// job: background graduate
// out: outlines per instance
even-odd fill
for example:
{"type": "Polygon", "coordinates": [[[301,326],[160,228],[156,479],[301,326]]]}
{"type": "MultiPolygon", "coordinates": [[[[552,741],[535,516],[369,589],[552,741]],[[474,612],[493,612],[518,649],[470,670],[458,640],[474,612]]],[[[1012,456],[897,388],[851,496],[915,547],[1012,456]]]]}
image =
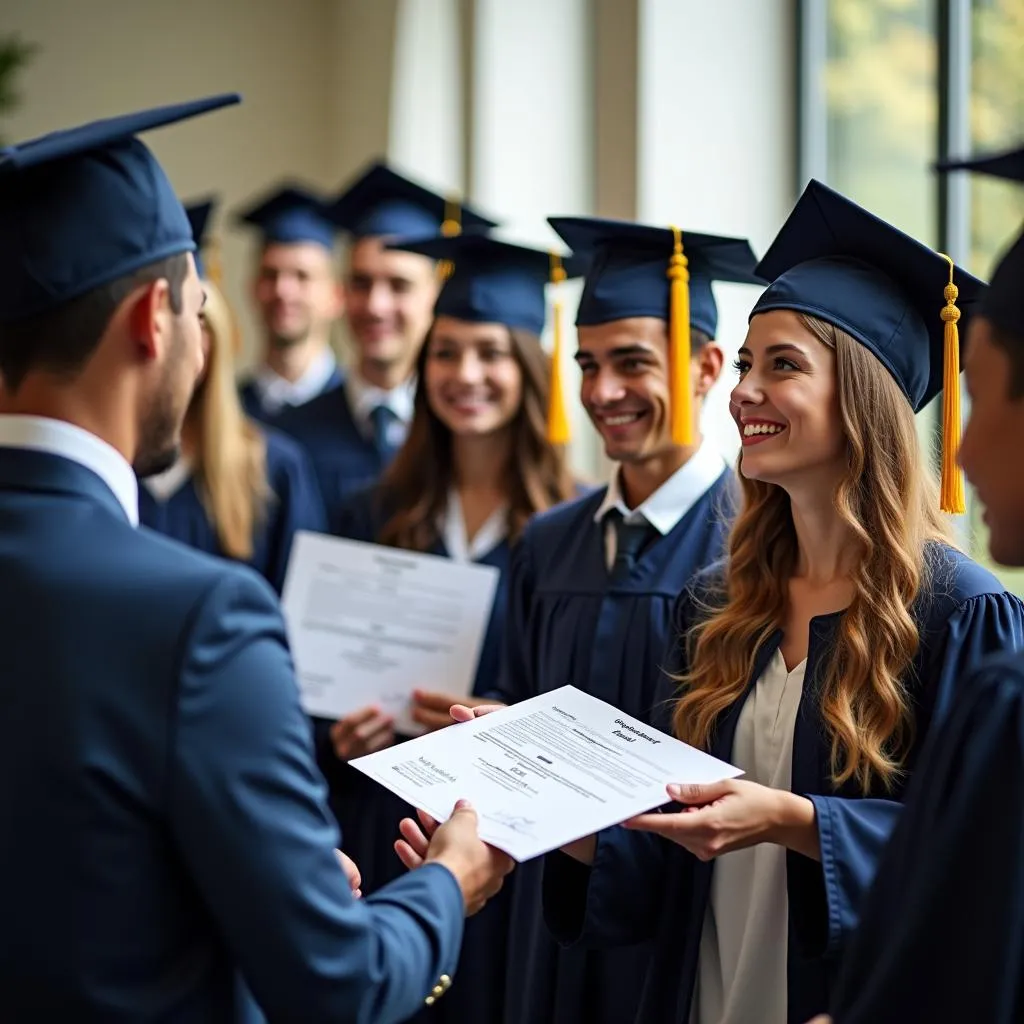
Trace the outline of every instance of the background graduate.
{"type": "Polygon", "coordinates": [[[379,161],[358,176],[330,205],[329,216],[344,229],[347,241],[343,279],[346,316],[354,357],[340,389],[321,396],[301,409],[285,412],[277,423],[310,451],[328,515],[333,516],[343,498],[374,483],[403,442],[413,413],[416,361],[431,320],[441,278],[434,260],[421,254],[389,248],[391,243],[495,226],[493,222],[469,207],[454,203],[404,176],[379,161]]]}
{"type": "MultiPolygon", "coordinates": [[[[234,323],[224,296],[206,276],[201,258],[196,261],[206,294],[203,316],[203,333],[207,356],[204,373],[190,404],[181,435],[182,455],[165,473],[143,479],[139,494],[140,522],[199,550],[250,564],[281,593],[294,534],[298,530],[323,531],[327,525],[310,459],[294,440],[247,417],[242,408],[233,378],[234,323]]],[[[208,201],[187,208],[197,244],[202,243],[212,205],[208,201]]]]}
{"type": "Polygon", "coordinates": [[[331,215],[329,201],[305,185],[285,182],[236,215],[236,221],[257,231],[260,246],[251,290],[264,337],[260,366],[240,384],[240,395],[247,414],[260,421],[269,421],[285,410],[302,405],[340,385],[341,377],[331,345],[332,329],[342,310],[342,294],[335,267],[335,245],[338,229],[331,215]]]}
{"type": "MultiPolygon", "coordinates": [[[[940,690],[985,655],[1021,643],[1024,608],[993,576],[952,547],[918,444],[913,414],[947,385],[958,396],[956,318],[981,292],[983,285],[957,268],[960,308],[940,303],[953,271],[943,258],[817,182],[811,182],[757,270],[772,283],[754,306],[730,406],[743,439],[740,469],[743,496],[724,564],[705,574],[681,603],[673,729],[680,738],[744,769],[744,778],[706,787],[668,788],[687,811],[646,815],[568,848],[587,868],[559,852],[546,859],[545,900],[549,924],[562,940],[604,943],[654,939],[638,1022],[756,1020],[765,1024],[800,1024],[827,1007],[834,971],[901,805],[940,690]]],[[[949,461],[944,466],[943,505],[955,510],[963,482],[949,461]]],[[[960,431],[956,416],[945,423],[949,451],[960,431]]]]}
{"type": "MultiPolygon", "coordinates": [[[[974,674],[958,680],[947,719],[930,741],[845,959],[832,1004],[836,1024],[892,1024],[914,1020],[951,1024],[967,1021],[1003,1024],[1024,1020],[1024,732],[1024,660],[1019,651],[989,658],[974,674]]],[[[1004,565],[1024,565],[1024,232],[1000,259],[980,312],[971,322],[964,367],[972,408],[959,458],[986,509],[991,555],[1004,565]]],[[[1007,153],[947,164],[1024,182],[1024,147],[1007,153]]]]}
{"type": "MultiPolygon", "coordinates": [[[[673,603],[692,575],[722,555],[734,479],[721,454],[699,432],[702,401],[720,374],[724,356],[716,342],[717,310],[711,285],[716,280],[753,283],[754,254],[745,240],[682,233],[690,283],[680,280],[690,313],[672,307],[675,236],[673,230],[608,220],[559,218],[550,223],[573,250],[593,253],[577,315],[581,400],[617,469],[610,485],[545,514],[529,525],[513,557],[500,698],[509,704],[570,683],[644,720],[651,720],[656,685],[669,638],[673,603]],[[674,386],[670,372],[673,364],[683,371],[674,386]]],[[[560,951],[542,921],[540,861],[522,865],[516,878],[509,973],[518,983],[509,987],[505,1020],[513,1024],[631,1021],[649,949],[619,950],[612,956],[581,950],[560,951]]]]}
{"type": "MultiPolygon", "coordinates": [[[[433,323],[418,361],[415,409],[407,441],[378,485],[345,501],[332,529],[342,536],[494,566],[502,572],[473,687],[476,695],[492,690],[498,671],[504,630],[509,557],[530,517],[575,495],[562,444],[549,440],[548,415],[552,371],[539,339],[545,324],[545,288],[551,264],[550,254],[479,236],[465,236],[409,246],[424,257],[453,261],[453,275],[440,292],[433,323]]],[[[364,891],[371,892],[405,871],[394,850],[399,820],[412,809],[371,780],[347,767],[346,760],[394,743],[393,721],[371,706],[333,725],[328,736],[320,725],[320,763],[331,784],[331,802],[348,840],[347,851],[361,867],[364,891]]],[[[504,893],[469,923],[455,985],[445,1000],[423,1014],[425,1020],[500,1022],[506,986],[520,983],[506,968],[509,897],[504,893]]],[[[457,696],[423,693],[413,716],[430,729],[450,724],[449,709],[457,696]]],[[[570,258],[565,269],[574,277],[577,261],[570,258]]]]}

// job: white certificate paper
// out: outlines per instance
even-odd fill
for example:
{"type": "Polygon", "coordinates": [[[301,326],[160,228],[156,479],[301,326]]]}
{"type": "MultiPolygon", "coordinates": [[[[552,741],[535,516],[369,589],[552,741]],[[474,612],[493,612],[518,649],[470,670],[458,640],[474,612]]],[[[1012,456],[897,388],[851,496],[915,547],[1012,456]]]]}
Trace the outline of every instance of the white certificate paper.
{"type": "Polygon", "coordinates": [[[455,725],[349,762],[356,768],[440,821],[448,819],[458,798],[467,798],[478,812],[480,838],[522,862],[667,803],[666,784],[706,784],[742,774],[740,770],[656,730],[570,685],[468,722],[455,725]]]}
{"type": "Polygon", "coordinates": [[[394,716],[397,731],[416,736],[423,731],[410,717],[410,696],[414,689],[439,690],[461,695],[470,693],[500,574],[495,567],[456,563],[447,558],[300,531],[296,533],[281,601],[298,676],[303,707],[309,715],[335,720],[371,704],[394,716]]]}

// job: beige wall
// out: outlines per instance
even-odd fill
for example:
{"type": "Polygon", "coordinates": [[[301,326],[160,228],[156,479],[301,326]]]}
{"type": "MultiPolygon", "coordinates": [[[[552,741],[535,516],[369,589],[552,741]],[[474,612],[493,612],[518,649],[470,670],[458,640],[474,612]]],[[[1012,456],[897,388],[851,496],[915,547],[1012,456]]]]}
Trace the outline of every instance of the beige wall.
{"type": "MultiPolygon", "coordinates": [[[[1,127],[6,137],[15,140],[96,118],[221,91],[240,91],[245,99],[240,106],[151,133],[146,139],[163,163],[180,195],[185,199],[212,191],[221,193],[228,210],[254,195],[279,176],[297,174],[323,185],[333,185],[330,84],[335,41],[323,27],[332,23],[334,0],[2,0],[2,28],[42,47],[19,81],[24,103],[1,127]]],[[[247,340],[252,341],[252,327],[245,298],[250,248],[248,233],[234,230],[225,233],[225,264],[229,297],[242,314],[247,340]]]]}

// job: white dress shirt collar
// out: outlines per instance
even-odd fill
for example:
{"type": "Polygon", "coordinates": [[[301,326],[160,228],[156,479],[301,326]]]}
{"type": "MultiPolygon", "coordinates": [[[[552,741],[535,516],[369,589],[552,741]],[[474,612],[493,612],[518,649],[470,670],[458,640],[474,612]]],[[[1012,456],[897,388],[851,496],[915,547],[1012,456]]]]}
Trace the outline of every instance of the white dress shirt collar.
{"type": "Polygon", "coordinates": [[[130,523],[135,527],[139,523],[137,479],[131,466],[116,449],[95,435],[70,423],[45,417],[18,415],[0,415],[0,447],[34,450],[62,457],[82,465],[100,477],[121,504],[130,523]]]}
{"type": "Polygon", "coordinates": [[[376,407],[385,406],[394,414],[403,432],[413,418],[416,381],[413,376],[390,390],[385,390],[369,383],[354,369],[346,375],[344,386],[349,407],[361,430],[368,434],[372,433],[371,414],[376,407]]]}
{"type": "Polygon", "coordinates": [[[467,538],[465,523],[460,499],[456,488],[452,487],[449,491],[445,512],[441,522],[442,538],[448,555],[454,562],[465,563],[476,561],[488,554],[508,536],[508,506],[502,506],[495,510],[476,532],[470,542],[467,538]]]}
{"type": "Polygon", "coordinates": [[[278,413],[286,406],[295,406],[304,404],[321,394],[338,368],[334,353],[329,349],[325,349],[318,354],[302,376],[293,382],[287,380],[265,365],[257,371],[253,381],[263,407],[271,415],[278,413]]]}
{"type": "Polygon", "coordinates": [[[688,461],[634,510],[628,509],[622,496],[620,476],[621,470],[617,469],[608,487],[603,501],[594,516],[594,522],[601,522],[612,508],[622,512],[625,523],[635,523],[645,520],[663,536],[673,529],[719,477],[726,467],[724,458],[709,441],[704,440],[688,461]]]}

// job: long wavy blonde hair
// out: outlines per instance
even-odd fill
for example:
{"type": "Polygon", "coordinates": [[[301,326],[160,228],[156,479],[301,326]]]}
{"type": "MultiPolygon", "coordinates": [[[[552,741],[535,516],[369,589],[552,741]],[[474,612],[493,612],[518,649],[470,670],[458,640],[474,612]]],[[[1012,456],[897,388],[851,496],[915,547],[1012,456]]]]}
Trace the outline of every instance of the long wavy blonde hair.
{"type": "Polygon", "coordinates": [[[266,445],[262,432],[244,413],[239,399],[235,378],[234,358],[238,333],[233,317],[222,292],[208,279],[204,284],[207,296],[203,314],[209,345],[204,378],[193,399],[189,414],[190,423],[195,426],[197,441],[194,475],[200,496],[225,556],[244,561],[251,559],[254,551],[254,532],[265,516],[271,494],[267,478],[266,445]]]}
{"type": "MultiPolygon", "coordinates": [[[[926,552],[928,541],[951,542],[950,532],[939,511],[937,485],[924,465],[911,408],[892,376],[867,349],[843,331],[820,320],[800,314],[800,322],[836,354],[838,402],[846,440],[847,470],[835,493],[835,508],[857,544],[853,581],[855,594],[837,629],[836,642],[818,677],[820,707],[831,741],[831,774],[836,786],[853,779],[866,793],[877,780],[890,790],[900,779],[902,762],[913,736],[912,710],[904,679],[919,646],[919,632],[911,609],[930,573],[926,552]]],[[[721,589],[706,596],[704,614],[687,635],[688,669],[678,680],[684,688],[673,713],[675,734],[692,745],[707,748],[720,714],[741,697],[749,681],[757,651],[783,624],[789,583],[797,562],[797,542],[788,494],[780,486],[740,477],[742,501],[731,531],[726,572],[721,589]]]]}

